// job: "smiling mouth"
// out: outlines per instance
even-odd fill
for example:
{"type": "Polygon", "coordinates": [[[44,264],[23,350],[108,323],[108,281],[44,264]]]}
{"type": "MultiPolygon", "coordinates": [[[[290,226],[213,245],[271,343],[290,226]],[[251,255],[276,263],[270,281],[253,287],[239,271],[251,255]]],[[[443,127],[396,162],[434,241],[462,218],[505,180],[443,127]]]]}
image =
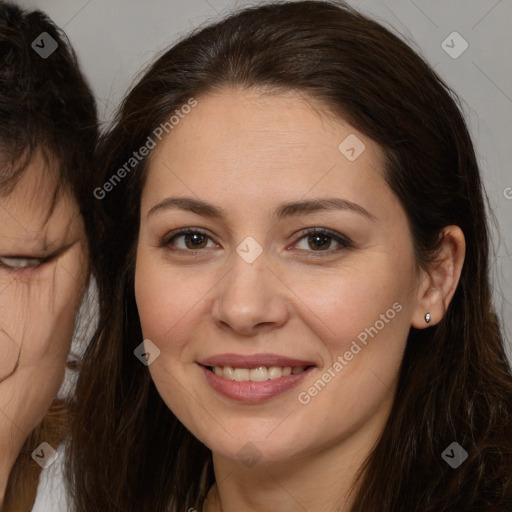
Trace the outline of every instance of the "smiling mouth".
{"type": "Polygon", "coordinates": [[[268,367],[264,366],[260,366],[253,368],[236,368],[228,366],[223,367],[217,366],[204,366],[217,376],[229,381],[244,382],[248,381],[257,382],[261,382],[278,379],[292,375],[297,375],[312,367],[312,365],[308,366],[298,366],[294,367],[288,366],[283,367],[279,366],[272,366],[268,367]]]}

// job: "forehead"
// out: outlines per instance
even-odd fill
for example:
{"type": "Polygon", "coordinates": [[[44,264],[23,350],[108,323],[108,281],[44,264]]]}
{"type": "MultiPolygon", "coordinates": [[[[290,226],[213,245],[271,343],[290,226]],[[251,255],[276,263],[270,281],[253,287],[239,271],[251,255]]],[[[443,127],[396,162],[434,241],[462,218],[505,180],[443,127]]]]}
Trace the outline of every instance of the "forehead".
{"type": "Polygon", "coordinates": [[[335,116],[321,103],[297,93],[263,94],[259,91],[227,89],[197,98],[197,106],[184,116],[168,135],[153,151],[150,157],[143,202],[155,202],[171,191],[211,198],[212,194],[220,194],[226,199],[236,195],[240,204],[263,194],[268,198],[279,195],[297,199],[309,193],[327,193],[337,189],[356,196],[361,192],[369,193],[386,185],[382,173],[384,155],[380,147],[341,118],[335,116]],[[355,149],[357,158],[349,159],[343,151],[355,149]]]}
{"type": "Polygon", "coordinates": [[[60,187],[57,181],[58,170],[51,165],[57,165],[55,161],[46,161],[39,152],[32,159],[25,168],[13,188],[0,197],[0,235],[4,242],[22,239],[33,239],[35,244],[47,236],[66,231],[71,224],[78,211],[76,203],[69,193],[66,187],[60,187]]]}

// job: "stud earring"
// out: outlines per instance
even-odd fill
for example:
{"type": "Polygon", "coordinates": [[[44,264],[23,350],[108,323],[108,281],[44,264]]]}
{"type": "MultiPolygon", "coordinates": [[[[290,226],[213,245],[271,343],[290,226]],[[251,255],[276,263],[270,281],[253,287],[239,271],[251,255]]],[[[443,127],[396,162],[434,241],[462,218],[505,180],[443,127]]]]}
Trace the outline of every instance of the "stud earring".
{"type": "Polygon", "coordinates": [[[428,323],[430,322],[431,318],[430,312],[429,314],[428,312],[425,316],[425,322],[428,323]]]}

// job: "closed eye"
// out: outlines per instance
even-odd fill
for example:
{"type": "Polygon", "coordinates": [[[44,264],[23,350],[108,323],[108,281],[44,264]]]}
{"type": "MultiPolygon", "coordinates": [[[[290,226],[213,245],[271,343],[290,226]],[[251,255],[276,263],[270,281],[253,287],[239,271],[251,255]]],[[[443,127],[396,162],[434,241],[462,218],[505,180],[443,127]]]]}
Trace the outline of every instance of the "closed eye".
{"type": "Polygon", "coordinates": [[[0,267],[6,268],[14,270],[21,270],[29,268],[36,268],[46,261],[46,258],[33,258],[21,256],[11,257],[0,257],[0,267]]]}
{"type": "Polygon", "coordinates": [[[61,247],[57,250],[46,256],[40,257],[35,257],[31,255],[24,255],[0,256],[0,268],[4,268],[10,271],[17,271],[21,272],[25,270],[34,269],[58,257],[70,248],[74,243],[74,242],[61,247]]]}

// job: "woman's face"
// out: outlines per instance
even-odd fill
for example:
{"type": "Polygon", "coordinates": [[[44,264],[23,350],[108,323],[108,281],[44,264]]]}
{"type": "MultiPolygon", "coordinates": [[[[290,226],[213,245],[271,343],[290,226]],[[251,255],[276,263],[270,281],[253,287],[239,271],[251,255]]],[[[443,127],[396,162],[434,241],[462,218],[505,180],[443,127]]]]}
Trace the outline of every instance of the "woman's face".
{"type": "Polygon", "coordinates": [[[42,418],[58,390],[63,377],[77,310],[87,277],[87,253],[82,220],[76,202],[66,195],[60,195],[50,216],[47,220],[55,184],[41,155],[37,155],[26,170],[12,192],[0,199],[0,382],[0,408],[4,414],[2,422],[9,420],[18,426],[20,432],[29,433],[42,418]]]}
{"type": "Polygon", "coordinates": [[[376,144],[343,121],[327,115],[322,106],[292,93],[265,96],[253,90],[227,91],[204,96],[152,153],[142,199],[135,281],[136,298],[149,359],[149,369],[162,398],[180,421],[218,456],[242,460],[284,461],[347,445],[357,451],[357,439],[376,438],[389,414],[406,340],[417,302],[417,282],[412,242],[405,213],[383,178],[383,153],[376,144]]]}

